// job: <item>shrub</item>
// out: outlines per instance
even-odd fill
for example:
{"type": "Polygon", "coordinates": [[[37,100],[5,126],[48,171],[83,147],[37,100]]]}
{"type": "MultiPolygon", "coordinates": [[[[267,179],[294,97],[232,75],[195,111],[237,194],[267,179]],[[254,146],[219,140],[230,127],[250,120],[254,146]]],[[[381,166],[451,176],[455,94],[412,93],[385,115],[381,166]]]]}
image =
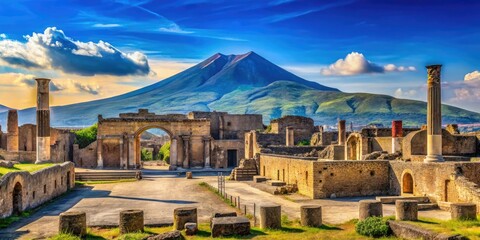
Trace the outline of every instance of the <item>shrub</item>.
{"type": "Polygon", "coordinates": [[[152,154],[152,152],[151,152],[146,149],[142,148],[141,151],[141,160],[144,161],[149,161],[153,159],[152,154]]]}
{"type": "Polygon", "coordinates": [[[75,144],[79,144],[79,148],[84,148],[95,141],[96,141],[98,125],[96,122],[95,124],[89,127],[79,130],[75,131],[71,131],[76,135],[75,144]]]}
{"type": "Polygon", "coordinates": [[[303,140],[302,140],[297,143],[297,146],[309,146],[310,144],[310,140],[305,139],[303,140]]]}
{"type": "Polygon", "coordinates": [[[389,228],[385,220],[384,220],[380,217],[369,217],[362,221],[358,221],[355,226],[355,229],[357,233],[365,236],[374,237],[380,237],[387,236],[389,233],[389,228]]]}
{"type": "Polygon", "coordinates": [[[162,156],[162,160],[166,162],[168,165],[170,162],[170,149],[171,143],[172,142],[168,141],[160,148],[159,155],[162,156]]]}

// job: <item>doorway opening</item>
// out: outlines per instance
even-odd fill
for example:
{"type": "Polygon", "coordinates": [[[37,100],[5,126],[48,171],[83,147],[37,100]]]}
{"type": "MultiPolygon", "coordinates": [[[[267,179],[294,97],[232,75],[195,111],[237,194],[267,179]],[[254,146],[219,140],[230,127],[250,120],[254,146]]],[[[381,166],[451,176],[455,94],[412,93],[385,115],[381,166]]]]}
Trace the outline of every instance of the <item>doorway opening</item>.
{"type": "Polygon", "coordinates": [[[236,167],[237,165],[237,151],[236,149],[234,150],[227,150],[227,159],[228,167],[231,168],[236,167]]]}
{"type": "Polygon", "coordinates": [[[19,215],[22,211],[22,185],[18,182],[17,182],[14,187],[14,189],[12,195],[12,208],[13,206],[12,214],[15,215],[19,215]]]}

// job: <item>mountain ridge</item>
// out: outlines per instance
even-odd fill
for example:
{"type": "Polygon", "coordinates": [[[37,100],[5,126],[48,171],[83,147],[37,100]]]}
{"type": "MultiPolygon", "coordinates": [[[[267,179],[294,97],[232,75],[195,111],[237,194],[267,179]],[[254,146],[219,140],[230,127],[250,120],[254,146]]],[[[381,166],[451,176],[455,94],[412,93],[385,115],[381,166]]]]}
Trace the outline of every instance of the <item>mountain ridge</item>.
{"type": "MultiPolygon", "coordinates": [[[[256,113],[263,114],[265,122],[284,115],[301,115],[313,118],[317,124],[335,124],[337,118],[348,118],[363,124],[375,121],[386,123],[392,120],[405,118],[410,123],[419,125],[425,122],[426,103],[412,100],[404,100],[385,95],[358,93],[344,93],[337,89],[304,79],[291,73],[253,52],[249,52],[244,54],[228,55],[217,53],[195,65],[181,72],[145,87],[120,95],[98,100],[61,106],[52,107],[52,126],[83,126],[90,125],[97,121],[97,115],[101,114],[105,117],[114,117],[123,112],[135,112],[140,108],[146,108],[158,114],[173,113],[186,113],[192,111],[226,111],[232,113],[256,113]]],[[[480,114],[445,105],[444,120],[461,122],[480,122],[480,114]]],[[[19,111],[19,124],[35,123],[35,108],[30,108],[19,111]]],[[[6,113],[0,113],[0,124],[4,125],[6,113]]]]}

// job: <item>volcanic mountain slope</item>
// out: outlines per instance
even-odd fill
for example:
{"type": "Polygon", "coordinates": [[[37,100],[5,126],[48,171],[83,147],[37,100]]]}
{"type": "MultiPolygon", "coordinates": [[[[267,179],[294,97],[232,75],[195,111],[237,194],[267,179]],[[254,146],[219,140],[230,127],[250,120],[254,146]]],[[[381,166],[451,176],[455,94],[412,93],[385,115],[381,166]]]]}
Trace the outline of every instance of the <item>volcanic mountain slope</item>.
{"type": "Polygon", "coordinates": [[[8,107],[3,105],[0,105],[0,113],[3,112],[5,112],[11,109],[11,108],[8,107]]]}
{"type": "MultiPolygon", "coordinates": [[[[146,108],[158,114],[173,113],[186,113],[190,111],[226,111],[232,113],[255,113],[264,114],[264,122],[286,115],[301,115],[311,117],[316,120],[317,124],[335,124],[338,118],[344,118],[349,119],[357,124],[367,124],[371,122],[379,122],[388,124],[393,119],[402,119],[413,125],[419,125],[425,123],[426,103],[418,101],[397,99],[390,96],[359,93],[343,93],[337,89],[328,87],[299,77],[279,67],[253,52],[240,55],[230,55],[216,54],[202,62],[184,71],[149,86],[118,96],[105,99],[63,106],[52,107],[52,126],[85,126],[96,122],[98,113],[108,117],[113,117],[122,112],[135,112],[140,108],[146,108]]],[[[480,114],[444,105],[443,117],[447,121],[463,123],[480,122],[480,114]]],[[[21,123],[35,123],[35,108],[19,111],[19,121],[21,123]]],[[[5,113],[0,113],[0,122],[3,126],[5,120],[5,113]]]]}

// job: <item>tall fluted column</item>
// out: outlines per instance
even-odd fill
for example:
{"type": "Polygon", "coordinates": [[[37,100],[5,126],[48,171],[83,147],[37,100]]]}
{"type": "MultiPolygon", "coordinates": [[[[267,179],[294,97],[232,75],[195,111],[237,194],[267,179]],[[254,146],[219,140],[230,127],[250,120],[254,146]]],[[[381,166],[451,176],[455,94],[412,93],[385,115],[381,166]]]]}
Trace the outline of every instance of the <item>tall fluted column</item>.
{"type": "Polygon", "coordinates": [[[102,156],[103,148],[103,140],[99,135],[97,138],[97,168],[103,168],[103,154],[102,156]]]}
{"type": "Polygon", "coordinates": [[[344,145],[346,140],[346,132],[345,125],[346,121],[344,120],[339,120],[338,123],[338,145],[344,145]]]}
{"type": "Polygon", "coordinates": [[[7,124],[7,151],[12,152],[17,152],[19,149],[19,140],[18,119],[18,115],[17,110],[10,110],[8,111],[7,124]]]}
{"type": "Polygon", "coordinates": [[[287,127],[286,130],[286,146],[292,146],[296,145],[294,143],[294,128],[292,127],[287,127]]]}
{"type": "Polygon", "coordinates": [[[442,123],[441,106],[441,82],[440,77],[441,69],[441,65],[432,65],[427,67],[428,78],[427,81],[428,94],[427,105],[427,155],[423,162],[443,162],[444,160],[442,156],[442,131],[441,127],[442,123]]]}
{"type": "Polygon", "coordinates": [[[207,168],[211,168],[210,163],[210,137],[205,137],[204,139],[203,137],[204,149],[204,159],[205,163],[204,167],[207,168]]]}
{"type": "Polygon", "coordinates": [[[126,164],[124,162],[124,144],[123,135],[119,140],[119,144],[120,150],[119,148],[120,156],[120,168],[122,169],[126,169],[126,164]]]}
{"type": "Polygon", "coordinates": [[[401,145],[403,134],[403,130],[402,121],[400,120],[395,120],[393,121],[392,122],[392,153],[394,153],[398,151],[401,151],[401,145]]]}
{"type": "Polygon", "coordinates": [[[189,168],[190,166],[190,136],[182,136],[184,149],[184,155],[183,168],[189,168]]]}
{"type": "Polygon", "coordinates": [[[50,150],[50,120],[49,97],[49,87],[50,79],[40,78],[36,78],[37,84],[37,107],[36,114],[37,116],[36,120],[37,124],[36,153],[36,164],[40,163],[49,162],[51,157],[50,150]]]}
{"type": "Polygon", "coordinates": [[[126,166],[128,170],[129,166],[134,166],[135,156],[135,146],[134,148],[135,137],[134,135],[130,135],[129,137],[128,135],[128,157],[126,166]]]}
{"type": "Polygon", "coordinates": [[[177,162],[178,157],[177,152],[178,147],[177,144],[177,137],[173,137],[171,138],[170,153],[170,165],[173,166],[177,166],[178,164],[178,160],[177,162]]]}

